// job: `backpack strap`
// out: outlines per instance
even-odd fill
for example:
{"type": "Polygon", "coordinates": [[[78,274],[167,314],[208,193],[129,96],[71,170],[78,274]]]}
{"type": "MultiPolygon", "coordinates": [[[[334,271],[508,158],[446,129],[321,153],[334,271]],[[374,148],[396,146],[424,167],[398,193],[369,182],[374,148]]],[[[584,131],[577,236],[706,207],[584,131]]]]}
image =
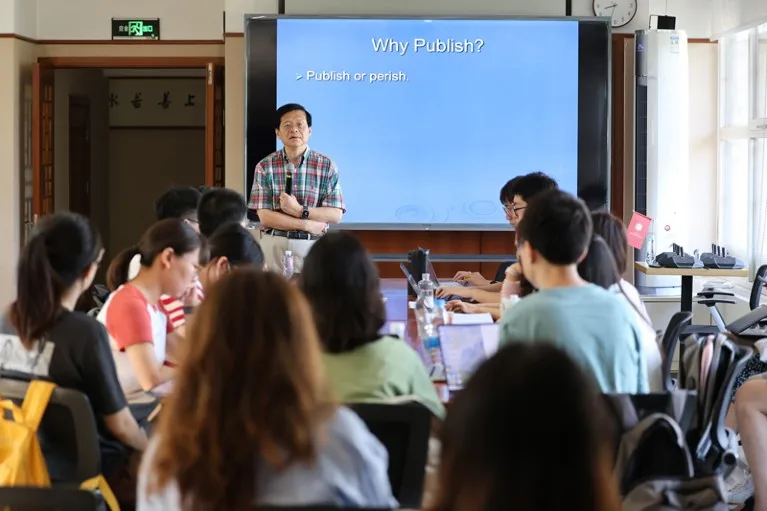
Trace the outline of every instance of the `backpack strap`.
{"type": "Polygon", "coordinates": [[[21,407],[24,417],[25,424],[33,431],[37,431],[53,392],[56,386],[53,383],[39,380],[34,380],[30,383],[21,407]]]}
{"type": "Polygon", "coordinates": [[[120,511],[120,507],[114,494],[103,475],[98,475],[83,482],[79,488],[83,490],[94,491],[98,490],[101,494],[106,504],[110,511],[120,511]]]}

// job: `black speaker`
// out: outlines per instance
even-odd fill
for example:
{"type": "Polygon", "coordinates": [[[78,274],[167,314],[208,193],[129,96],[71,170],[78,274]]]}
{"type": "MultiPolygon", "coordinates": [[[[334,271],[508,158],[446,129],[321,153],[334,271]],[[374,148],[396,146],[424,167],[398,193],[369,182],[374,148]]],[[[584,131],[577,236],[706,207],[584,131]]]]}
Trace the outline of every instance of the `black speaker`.
{"type": "Polygon", "coordinates": [[[657,29],[662,30],[675,30],[676,21],[676,17],[672,16],[658,16],[657,29]]]}

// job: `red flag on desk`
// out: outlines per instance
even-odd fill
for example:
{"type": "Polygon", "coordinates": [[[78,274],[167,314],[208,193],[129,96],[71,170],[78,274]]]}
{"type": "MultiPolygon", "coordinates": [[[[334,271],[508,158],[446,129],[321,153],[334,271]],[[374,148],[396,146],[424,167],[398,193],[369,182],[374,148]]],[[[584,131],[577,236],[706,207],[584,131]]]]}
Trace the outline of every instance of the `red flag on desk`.
{"type": "Polygon", "coordinates": [[[637,212],[634,212],[628,227],[627,232],[628,244],[635,249],[641,249],[643,246],[646,238],[649,233],[650,225],[652,221],[649,217],[643,215],[637,212]]]}

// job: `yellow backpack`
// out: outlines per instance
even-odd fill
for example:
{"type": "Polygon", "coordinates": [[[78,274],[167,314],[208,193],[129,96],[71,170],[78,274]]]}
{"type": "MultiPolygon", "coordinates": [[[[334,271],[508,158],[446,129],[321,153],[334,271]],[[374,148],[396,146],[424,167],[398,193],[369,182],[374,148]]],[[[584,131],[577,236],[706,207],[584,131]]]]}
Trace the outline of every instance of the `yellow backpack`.
{"type": "MultiPolygon", "coordinates": [[[[27,486],[50,487],[50,479],[45,460],[37,436],[37,431],[55,387],[53,383],[33,379],[29,386],[21,407],[7,399],[0,401],[0,464],[0,486],[27,486]]],[[[81,488],[93,491],[98,488],[110,510],[119,511],[119,506],[114,495],[103,476],[99,475],[82,483],[81,488]]]]}

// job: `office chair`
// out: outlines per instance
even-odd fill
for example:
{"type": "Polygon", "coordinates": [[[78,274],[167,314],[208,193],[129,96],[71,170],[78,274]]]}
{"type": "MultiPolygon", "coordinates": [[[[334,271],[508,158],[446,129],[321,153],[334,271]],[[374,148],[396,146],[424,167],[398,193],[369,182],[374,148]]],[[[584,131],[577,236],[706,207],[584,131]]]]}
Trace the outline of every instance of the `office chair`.
{"type": "MultiPolygon", "coordinates": [[[[711,288],[705,288],[696,295],[698,299],[696,302],[704,305],[708,308],[715,325],[691,325],[685,328],[681,333],[682,336],[693,335],[715,335],[721,332],[727,332],[728,330],[722,315],[717,306],[719,304],[735,304],[734,293],[720,291],[716,291],[711,288]]],[[[749,301],[750,310],[754,310],[759,307],[761,299],[762,290],[767,284],[767,265],[763,265],[757,270],[751,290],[749,301]]]]}
{"type": "MultiPolygon", "coordinates": [[[[53,484],[72,483],[78,485],[82,482],[101,474],[101,461],[98,435],[93,412],[87,397],[79,391],[57,387],[54,391],[44,414],[38,432],[41,448],[45,457],[51,479],[53,484]]],[[[18,375],[5,371],[0,376],[0,395],[19,404],[24,400],[29,383],[18,375]]]]}
{"type": "Polygon", "coordinates": [[[0,509],[14,511],[97,511],[99,507],[99,500],[95,494],[89,491],[72,488],[44,488],[22,487],[0,487],[0,509]]]}
{"type": "Polygon", "coordinates": [[[391,404],[379,403],[352,403],[347,405],[365,422],[369,429],[387,449],[389,457],[389,478],[393,494],[400,504],[401,508],[420,509],[422,501],[432,416],[431,412],[421,403],[413,402],[391,404]]]}
{"type": "Polygon", "coordinates": [[[681,311],[674,314],[670,320],[664,333],[661,343],[661,350],[663,358],[662,368],[664,391],[671,392],[676,388],[676,383],[671,377],[671,366],[673,359],[680,337],[680,333],[684,328],[690,324],[693,316],[692,312],[681,311]]]}
{"type": "Polygon", "coordinates": [[[500,264],[498,269],[493,280],[496,282],[503,282],[506,277],[505,271],[506,273],[507,268],[514,264],[517,260],[513,260],[505,262],[500,264]]]}

